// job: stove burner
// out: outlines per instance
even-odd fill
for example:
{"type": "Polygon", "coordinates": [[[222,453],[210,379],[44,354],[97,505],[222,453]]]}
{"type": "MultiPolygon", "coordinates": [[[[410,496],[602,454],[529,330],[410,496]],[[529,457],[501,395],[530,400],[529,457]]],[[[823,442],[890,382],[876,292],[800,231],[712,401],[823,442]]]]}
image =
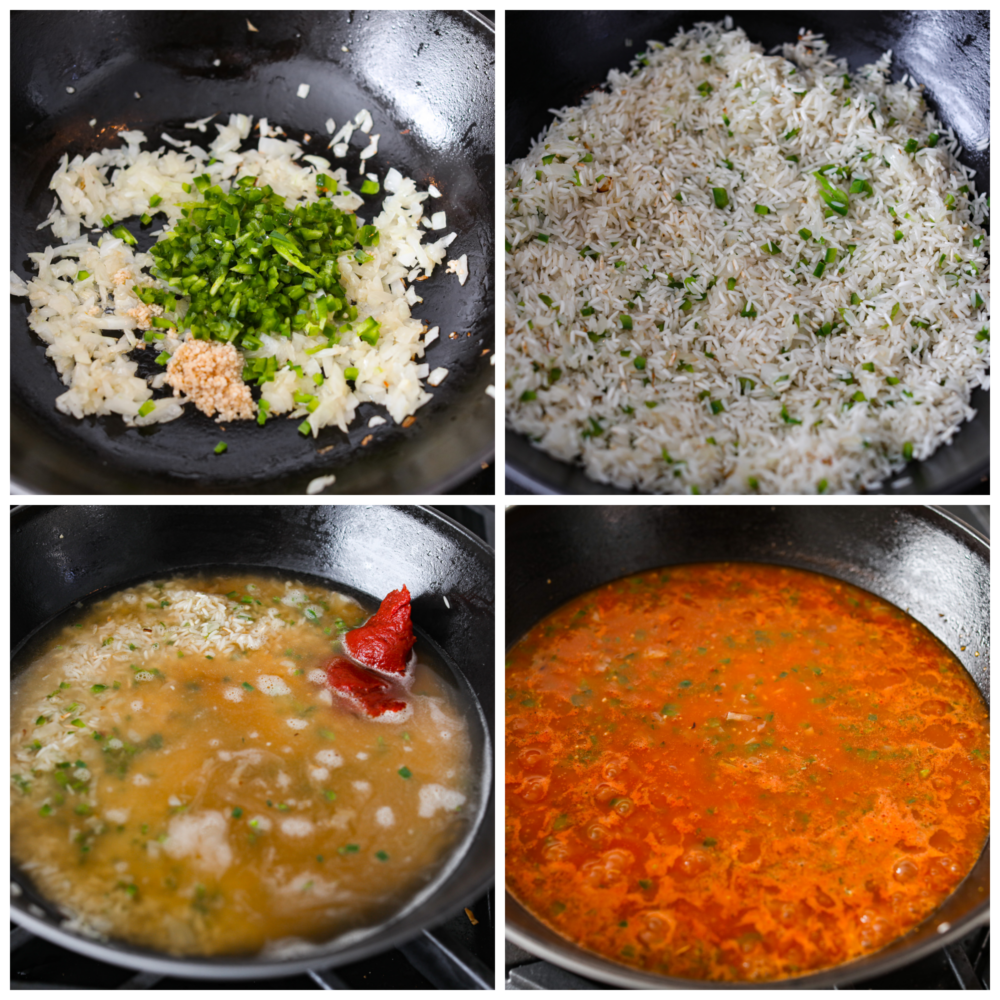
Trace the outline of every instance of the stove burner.
{"type": "MultiPolygon", "coordinates": [[[[959,941],[905,967],[872,979],[838,985],[833,989],[956,990],[988,990],[990,981],[989,964],[989,926],[978,928],[959,941]]],[[[513,943],[506,941],[506,990],[618,989],[583,978],[537,958],[513,943]]]]}
{"type": "Polygon", "coordinates": [[[465,911],[435,928],[423,932],[413,940],[380,954],[335,969],[318,969],[286,978],[232,981],[184,979],[147,972],[138,972],[85,957],[36,936],[24,928],[11,925],[11,989],[255,989],[314,989],[337,990],[360,989],[493,989],[494,916],[493,911],[493,889],[467,908],[477,921],[474,925],[465,911]]]}

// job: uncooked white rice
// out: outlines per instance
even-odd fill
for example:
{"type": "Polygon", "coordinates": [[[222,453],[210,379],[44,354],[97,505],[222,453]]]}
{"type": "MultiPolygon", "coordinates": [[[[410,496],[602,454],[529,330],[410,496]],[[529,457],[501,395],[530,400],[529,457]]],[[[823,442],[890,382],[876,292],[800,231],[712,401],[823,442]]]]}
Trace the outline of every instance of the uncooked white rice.
{"type": "MultiPolygon", "coordinates": [[[[325,172],[339,183],[333,204],[343,211],[358,211],[364,200],[349,189],[345,169],[331,170],[330,160],[303,155],[301,145],[261,118],[257,148],[241,150],[254,125],[247,115],[231,115],[207,148],[162,134],[161,138],[176,149],[142,150],[147,138],[141,131],[120,131],[123,146],[63,160],[50,185],[58,199],[45,223],[62,244],[31,255],[39,274],[28,282],[11,273],[11,294],[30,296],[30,328],[49,345],[47,350],[68,390],[54,401],[59,411],[75,416],[120,414],[128,426],[143,426],[180,418],[189,399],[166,396],[156,399],[151,410],[143,407],[163,384],[164,375],[142,379],[129,353],[143,344],[149,313],[134,293],[136,286],[167,287],[146,273],[155,261],[102,229],[102,218],[124,219],[148,211],[150,196],[160,195],[167,220],[163,232],[180,218],[180,206],[196,197],[181,188],[203,172],[225,189],[236,176],[255,176],[292,204],[317,201],[316,174],[325,172]],[[95,245],[83,230],[100,233],[95,245]]],[[[349,253],[338,258],[341,283],[350,301],[357,305],[359,322],[372,315],[380,324],[378,343],[372,346],[350,332],[332,347],[324,336],[261,336],[262,348],[244,352],[246,358],[276,356],[277,373],[260,391],[272,414],[306,419],[313,437],[328,424],[347,430],[361,401],[380,403],[398,424],[431,398],[422,383],[430,368],[423,363],[425,325],[410,312],[422,300],[413,281],[430,275],[444,259],[454,232],[424,245],[424,203],[430,195],[391,167],[382,183],[386,194],[380,214],[371,221],[380,232],[380,244],[367,250],[368,262],[361,264],[349,253]],[[343,372],[351,367],[359,371],[352,391],[343,372]],[[312,412],[294,396],[319,400],[312,412]]],[[[181,346],[184,330],[154,330],[153,351],[171,355],[181,346]]],[[[371,113],[364,109],[355,118],[364,132],[372,125],[371,113]]],[[[184,125],[204,132],[212,116],[184,125]]]]}
{"type": "Polygon", "coordinates": [[[846,493],[874,488],[909,459],[927,457],[975,414],[968,402],[974,386],[988,387],[988,235],[981,227],[989,206],[975,191],[972,170],[957,163],[958,140],[926,109],[920,88],[887,81],[891,52],[855,74],[829,56],[823,37],[807,33],[769,57],[728,20],[679,32],[669,47],[652,41],[628,74],[611,71],[608,90],[590,94],[581,107],[553,110],[556,119],[526,156],[506,170],[506,406],[509,424],[556,458],[581,464],[593,480],[660,493],[846,493]],[[831,165],[825,181],[850,201],[845,217],[826,208],[815,173],[831,165]]]}

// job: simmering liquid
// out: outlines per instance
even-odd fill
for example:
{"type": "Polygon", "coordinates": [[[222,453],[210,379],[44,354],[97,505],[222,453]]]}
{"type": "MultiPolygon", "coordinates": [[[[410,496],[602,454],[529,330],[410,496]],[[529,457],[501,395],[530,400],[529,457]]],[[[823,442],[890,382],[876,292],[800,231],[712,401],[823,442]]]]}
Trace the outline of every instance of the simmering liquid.
{"type": "Polygon", "coordinates": [[[302,941],[323,942],[342,932],[373,925],[400,909],[437,872],[462,835],[474,793],[469,731],[453,689],[419,658],[403,693],[407,711],[380,719],[368,718],[329,689],[322,667],[340,647],[337,636],[370,615],[352,599],[312,586],[253,575],[155,581],[116,594],[73,616],[37,650],[12,692],[12,854],[44,894],[87,930],[177,954],[245,954],[302,941]]]}
{"type": "Polygon", "coordinates": [[[575,599],[539,623],[508,655],[506,682],[507,886],[539,918],[573,941],[616,961],[672,976],[720,980],[773,980],[835,965],[878,949],[908,931],[939,906],[975,864],[988,833],[989,725],[985,704],[959,661],[918,622],[880,599],[845,583],[815,574],[775,566],[709,564],[669,568],[613,583],[575,599]]]}

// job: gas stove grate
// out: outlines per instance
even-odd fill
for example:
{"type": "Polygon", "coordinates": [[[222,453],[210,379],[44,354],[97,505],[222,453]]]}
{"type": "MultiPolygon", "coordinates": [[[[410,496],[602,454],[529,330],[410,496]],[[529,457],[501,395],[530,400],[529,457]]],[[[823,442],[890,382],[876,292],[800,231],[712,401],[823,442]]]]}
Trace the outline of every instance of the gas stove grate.
{"type": "Polygon", "coordinates": [[[362,989],[493,989],[494,914],[492,889],[468,908],[476,923],[465,912],[389,951],[334,969],[318,969],[279,979],[245,980],[193,980],[130,970],[75,954],[16,925],[11,925],[11,990],[48,990],[96,989],[137,990],[288,989],[337,990],[362,989]]]}
{"type": "MultiPolygon", "coordinates": [[[[959,941],[909,965],[878,977],[853,983],[839,985],[832,988],[843,990],[892,989],[899,990],[989,990],[989,926],[978,928],[959,941]]],[[[601,990],[618,988],[582,978],[537,958],[514,944],[506,942],[506,989],[521,990],[594,989],[601,990]]]]}

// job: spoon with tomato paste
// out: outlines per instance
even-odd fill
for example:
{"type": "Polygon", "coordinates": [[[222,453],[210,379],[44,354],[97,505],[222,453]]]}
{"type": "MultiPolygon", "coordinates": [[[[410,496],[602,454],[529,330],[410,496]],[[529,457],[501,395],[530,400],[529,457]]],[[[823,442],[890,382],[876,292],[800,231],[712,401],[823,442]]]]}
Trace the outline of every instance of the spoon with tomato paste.
{"type": "Polygon", "coordinates": [[[386,595],[375,614],[363,625],[344,634],[340,640],[353,661],[343,656],[335,656],[325,666],[327,681],[332,689],[349,700],[369,717],[376,718],[405,711],[408,702],[398,699],[402,692],[399,681],[406,677],[410,663],[410,653],[415,642],[412,626],[409,590],[405,586],[386,595]]]}

